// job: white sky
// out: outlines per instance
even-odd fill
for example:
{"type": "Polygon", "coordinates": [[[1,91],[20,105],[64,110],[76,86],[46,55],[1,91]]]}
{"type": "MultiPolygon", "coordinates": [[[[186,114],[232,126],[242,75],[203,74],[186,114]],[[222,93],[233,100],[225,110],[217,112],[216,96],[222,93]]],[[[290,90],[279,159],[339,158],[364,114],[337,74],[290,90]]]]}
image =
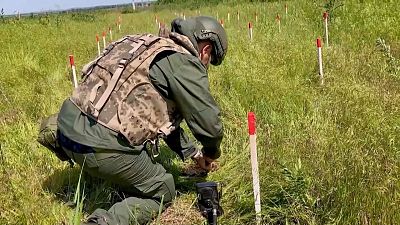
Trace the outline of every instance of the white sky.
{"type": "MultiPolygon", "coordinates": [[[[21,13],[25,13],[45,11],[52,10],[61,10],[73,8],[105,5],[109,5],[125,3],[131,3],[132,0],[0,0],[0,9],[3,8],[6,15],[13,14],[17,11],[21,13]]],[[[142,0],[134,0],[136,2],[141,2],[142,0]]],[[[144,2],[148,0],[144,0],[144,2]]]]}

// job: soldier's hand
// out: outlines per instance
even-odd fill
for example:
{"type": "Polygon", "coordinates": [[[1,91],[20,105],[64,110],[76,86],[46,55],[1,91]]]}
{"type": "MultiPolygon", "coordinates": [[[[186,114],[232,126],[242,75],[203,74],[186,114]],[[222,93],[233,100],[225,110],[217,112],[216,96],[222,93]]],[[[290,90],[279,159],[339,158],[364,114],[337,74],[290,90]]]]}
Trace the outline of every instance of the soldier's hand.
{"type": "Polygon", "coordinates": [[[198,165],[201,168],[207,171],[211,171],[214,168],[213,165],[214,160],[213,160],[208,157],[203,155],[203,152],[199,149],[195,155],[192,158],[198,165]]]}

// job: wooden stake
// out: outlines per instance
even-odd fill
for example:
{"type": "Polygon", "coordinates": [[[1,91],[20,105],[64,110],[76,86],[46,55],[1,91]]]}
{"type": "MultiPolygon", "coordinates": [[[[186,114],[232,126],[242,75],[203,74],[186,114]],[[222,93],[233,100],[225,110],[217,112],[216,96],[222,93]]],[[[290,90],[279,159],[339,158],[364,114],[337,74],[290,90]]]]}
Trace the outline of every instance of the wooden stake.
{"type": "Polygon", "coordinates": [[[256,219],[257,224],[261,224],[261,211],[260,190],[260,184],[259,180],[258,163],[257,155],[256,134],[256,122],[255,115],[253,112],[249,112],[248,115],[248,126],[250,143],[251,163],[252,168],[253,186],[253,190],[255,203],[256,219]]]}
{"type": "Polygon", "coordinates": [[[323,17],[325,29],[325,41],[326,47],[329,47],[328,34],[328,12],[324,12],[323,17]]]}
{"type": "Polygon", "coordinates": [[[78,85],[77,80],[76,74],[76,70],[74,62],[74,57],[73,55],[69,55],[70,64],[72,72],[72,76],[74,88],[77,88],[78,85]]]}
{"type": "Polygon", "coordinates": [[[113,39],[112,35],[112,31],[111,27],[109,27],[110,41],[111,43],[113,39]]]}
{"type": "Polygon", "coordinates": [[[278,25],[278,31],[281,32],[281,19],[279,14],[277,14],[276,18],[278,25]]]}
{"type": "Polygon", "coordinates": [[[100,44],[99,37],[96,33],[96,40],[98,52],[99,57],[101,55],[100,44]]]}
{"type": "Polygon", "coordinates": [[[252,42],[253,39],[253,26],[251,22],[249,22],[248,25],[249,33],[249,37],[252,42]]]}
{"type": "Polygon", "coordinates": [[[159,27],[159,34],[157,35],[162,36],[166,36],[167,32],[165,25],[163,22],[160,22],[159,27]]]}
{"type": "Polygon", "coordinates": [[[118,17],[117,25],[118,23],[118,29],[120,33],[121,31],[121,25],[122,21],[121,16],[120,14],[118,17]]]}
{"type": "Polygon", "coordinates": [[[289,5],[285,4],[285,13],[287,17],[288,11],[288,6],[289,5]]]}
{"type": "Polygon", "coordinates": [[[321,84],[325,83],[324,82],[323,66],[322,57],[322,47],[321,38],[317,38],[317,47],[318,61],[319,69],[319,73],[321,80],[321,84]]]}
{"type": "Polygon", "coordinates": [[[105,50],[106,47],[106,33],[107,32],[103,31],[102,36],[103,42],[103,46],[105,50]]]}

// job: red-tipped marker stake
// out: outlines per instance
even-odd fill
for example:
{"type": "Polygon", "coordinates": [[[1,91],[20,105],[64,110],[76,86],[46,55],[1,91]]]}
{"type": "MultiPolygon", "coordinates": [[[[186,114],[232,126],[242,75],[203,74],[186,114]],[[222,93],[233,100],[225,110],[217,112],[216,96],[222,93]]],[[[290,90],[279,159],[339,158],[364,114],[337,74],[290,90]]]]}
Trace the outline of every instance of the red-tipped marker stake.
{"type": "Polygon", "coordinates": [[[261,212],[260,191],[260,184],[259,180],[258,163],[257,155],[256,134],[256,122],[255,115],[253,112],[249,112],[248,115],[248,127],[250,143],[251,163],[252,169],[253,185],[253,189],[255,204],[256,218],[257,224],[260,224],[261,220],[261,212]]]}
{"type": "Polygon", "coordinates": [[[255,18],[256,24],[258,21],[258,14],[259,13],[255,12],[255,18]]]}
{"type": "Polygon", "coordinates": [[[96,34],[96,40],[98,52],[99,57],[101,53],[100,46],[99,36],[96,34]]]}
{"type": "Polygon", "coordinates": [[[122,23],[121,15],[119,15],[118,20],[118,29],[120,33],[121,31],[121,21],[122,23]]]}
{"type": "Polygon", "coordinates": [[[325,83],[324,82],[323,68],[322,57],[322,46],[321,39],[319,38],[317,38],[317,47],[318,59],[319,69],[319,73],[321,80],[321,84],[325,83]]]}
{"type": "Polygon", "coordinates": [[[230,21],[230,13],[228,11],[227,18],[229,24],[230,21]]]}
{"type": "Polygon", "coordinates": [[[278,31],[281,32],[281,19],[279,14],[277,14],[276,18],[278,25],[278,31]]]}
{"type": "Polygon", "coordinates": [[[106,47],[106,33],[107,32],[103,31],[102,36],[103,42],[103,46],[105,50],[106,47]]]}
{"type": "Polygon", "coordinates": [[[237,14],[237,20],[240,21],[240,13],[238,9],[237,14]]]}
{"type": "Polygon", "coordinates": [[[324,12],[323,17],[325,28],[325,43],[327,47],[329,46],[328,37],[328,12],[324,12]]]}
{"type": "Polygon", "coordinates": [[[74,88],[77,88],[78,85],[77,80],[76,74],[76,70],[74,62],[74,57],[73,55],[69,55],[69,59],[72,72],[72,76],[74,88]]]}
{"type": "Polygon", "coordinates": [[[158,24],[159,24],[158,17],[157,19],[157,15],[155,15],[155,23],[158,24]]]}
{"type": "Polygon", "coordinates": [[[111,43],[113,39],[112,35],[112,31],[111,27],[109,27],[110,41],[111,43]]]}
{"type": "Polygon", "coordinates": [[[224,27],[224,22],[222,18],[220,21],[221,26],[224,27]]]}
{"type": "Polygon", "coordinates": [[[249,22],[248,25],[249,32],[249,36],[250,40],[253,40],[253,26],[251,22],[249,22]]]}
{"type": "Polygon", "coordinates": [[[288,6],[289,5],[285,4],[285,13],[287,16],[288,12],[288,6]]]}
{"type": "Polygon", "coordinates": [[[159,24],[159,32],[158,30],[159,36],[164,35],[166,31],[165,30],[165,24],[161,22],[159,24]]]}

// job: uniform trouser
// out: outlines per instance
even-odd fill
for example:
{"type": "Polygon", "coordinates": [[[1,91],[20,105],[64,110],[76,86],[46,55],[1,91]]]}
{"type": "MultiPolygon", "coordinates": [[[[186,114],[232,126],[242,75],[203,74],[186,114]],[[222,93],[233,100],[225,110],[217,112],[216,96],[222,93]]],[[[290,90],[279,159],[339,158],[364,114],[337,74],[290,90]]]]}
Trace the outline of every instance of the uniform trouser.
{"type": "Polygon", "coordinates": [[[78,154],[64,148],[64,151],[77,163],[84,166],[83,168],[89,175],[101,178],[116,184],[126,193],[133,197],[129,197],[115,204],[107,211],[103,209],[96,209],[88,218],[88,222],[103,225],[115,225],[146,224],[157,215],[159,209],[162,196],[164,196],[163,203],[171,202],[175,195],[175,186],[173,176],[165,171],[163,166],[153,161],[145,150],[136,153],[116,152],[106,152],[105,150],[95,149],[95,153],[78,154]]]}

